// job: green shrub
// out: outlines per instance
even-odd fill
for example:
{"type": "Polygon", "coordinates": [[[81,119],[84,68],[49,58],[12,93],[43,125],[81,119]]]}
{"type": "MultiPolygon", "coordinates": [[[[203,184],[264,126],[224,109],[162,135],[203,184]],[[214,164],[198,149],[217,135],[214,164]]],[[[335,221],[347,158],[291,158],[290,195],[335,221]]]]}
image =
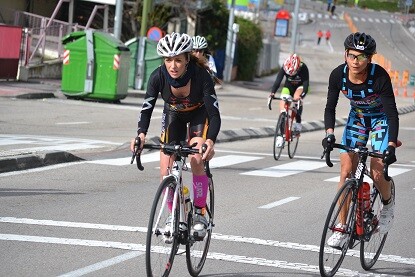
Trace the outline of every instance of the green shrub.
{"type": "Polygon", "coordinates": [[[262,30],[260,26],[248,20],[238,17],[234,17],[236,18],[235,22],[240,25],[239,32],[237,35],[237,40],[236,59],[238,67],[237,74],[237,80],[252,81],[255,76],[257,62],[259,54],[263,46],[262,39],[262,30]]]}

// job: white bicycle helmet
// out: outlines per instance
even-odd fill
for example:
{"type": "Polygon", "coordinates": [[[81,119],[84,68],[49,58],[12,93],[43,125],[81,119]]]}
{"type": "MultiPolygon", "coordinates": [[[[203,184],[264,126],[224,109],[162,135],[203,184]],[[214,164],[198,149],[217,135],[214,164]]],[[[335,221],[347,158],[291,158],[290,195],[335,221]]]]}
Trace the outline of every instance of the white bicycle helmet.
{"type": "Polygon", "coordinates": [[[185,33],[181,34],[172,32],[172,33],[167,35],[160,39],[157,45],[157,55],[165,57],[171,57],[179,55],[188,52],[192,51],[193,45],[191,37],[185,33]]]}
{"type": "Polygon", "coordinates": [[[201,36],[195,36],[192,38],[193,42],[193,49],[204,49],[208,47],[208,44],[205,37],[201,36]]]}
{"type": "Polygon", "coordinates": [[[286,59],[283,65],[283,69],[286,73],[287,74],[291,76],[295,75],[298,71],[301,65],[301,61],[299,57],[295,54],[292,54],[286,59]]]}

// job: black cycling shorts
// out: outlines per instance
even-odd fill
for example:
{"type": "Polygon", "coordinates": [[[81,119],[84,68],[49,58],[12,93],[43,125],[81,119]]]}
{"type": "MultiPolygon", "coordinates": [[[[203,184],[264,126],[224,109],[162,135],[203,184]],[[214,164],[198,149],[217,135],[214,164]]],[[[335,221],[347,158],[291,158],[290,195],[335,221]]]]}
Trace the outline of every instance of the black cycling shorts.
{"type": "Polygon", "coordinates": [[[193,137],[201,137],[205,139],[207,134],[208,128],[208,116],[204,105],[192,111],[182,112],[174,111],[165,106],[162,117],[161,141],[165,143],[169,143],[173,142],[178,143],[186,141],[190,141],[193,137]]]}

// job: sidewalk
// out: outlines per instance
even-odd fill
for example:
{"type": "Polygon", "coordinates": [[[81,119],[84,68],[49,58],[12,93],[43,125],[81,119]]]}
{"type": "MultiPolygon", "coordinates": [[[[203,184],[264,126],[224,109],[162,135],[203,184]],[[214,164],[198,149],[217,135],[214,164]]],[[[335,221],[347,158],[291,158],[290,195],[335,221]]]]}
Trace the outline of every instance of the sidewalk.
{"type": "MultiPolygon", "coordinates": [[[[221,111],[223,115],[222,120],[223,124],[217,142],[224,142],[269,137],[274,135],[276,112],[275,108],[270,112],[266,106],[267,97],[276,75],[256,79],[252,82],[238,81],[223,84],[223,88],[217,90],[221,111]]],[[[303,126],[302,132],[310,132],[324,129],[324,123],[322,118],[327,90],[327,83],[330,72],[339,62],[337,53],[329,54],[309,48],[300,48],[297,52],[306,60],[309,68],[312,91],[307,96],[304,103],[305,107],[303,126]]],[[[3,147],[0,151],[0,173],[11,171],[20,170],[73,161],[81,159],[74,153],[62,151],[58,152],[54,151],[37,153],[14,153],[3,147]]],[[[67,99],[60,91],[60,80],[42,79],[26,82],[4,81],[0,80],[0,97],[31,99],[56,98],[67,99]]],[[[399,114],[404,114],[415,111],[414,99],[410,98],[396,97],[399,114]]],[[[350,105],[339,105],[337,109],[337,127],[345,124],[350,105]]],[[[288,54],[289,43],[282,42],[280,60],[280,65],[288,54]]],[[[127,97],[144,97],[144,91],[129,89],[127,97]]],[[[157,126],[157,131],[149,132],[148,136],[155,140],[159,131],[157,126]]],[[[2,133],[8,132],[2,129],[2,133]]]]}

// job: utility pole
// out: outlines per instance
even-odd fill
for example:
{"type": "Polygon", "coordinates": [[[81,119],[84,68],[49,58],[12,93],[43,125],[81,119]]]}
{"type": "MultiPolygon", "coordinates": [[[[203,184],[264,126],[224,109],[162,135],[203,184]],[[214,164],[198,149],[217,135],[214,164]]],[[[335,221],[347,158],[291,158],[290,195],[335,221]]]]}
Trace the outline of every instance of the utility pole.
{"type": "Polygon", "coordinates": [[[122,38],[121,37],[122,22],[123,6],[123,1],[125,0],[116,0],[116,5],[114,23],[114,36],[118,39],[122,38]]]}
{"type": "Polygon", "coordinates": [[[291,48],[291,53],[295,53],[296,52],[297,36],[298,30],[297,32],[298,20],[298,16],[300,0],[295,0],[294,14],[293,21],[292,37],[291,41],[290,50],[291,48]]]}
{"type": "Polygon", "coordinates": [[[146,36],[147,30],[147,24],[148,18],[149,8],[151,5],[151,0],[144,0],[143,3],[142,18],[141,23],[140,36],[142,37],[146,36]]]}
{"type": "Polygon", "coordinates": [[[224,67],[224,81],[226,82],[230,82],[231,80],[231,75],[233,64],[232,51],[233,35],[234,14],[235,4],[235,0],[232,0],[232,2],[229,14],[228,28],[226,46],[225,69],[224,67]]]}

